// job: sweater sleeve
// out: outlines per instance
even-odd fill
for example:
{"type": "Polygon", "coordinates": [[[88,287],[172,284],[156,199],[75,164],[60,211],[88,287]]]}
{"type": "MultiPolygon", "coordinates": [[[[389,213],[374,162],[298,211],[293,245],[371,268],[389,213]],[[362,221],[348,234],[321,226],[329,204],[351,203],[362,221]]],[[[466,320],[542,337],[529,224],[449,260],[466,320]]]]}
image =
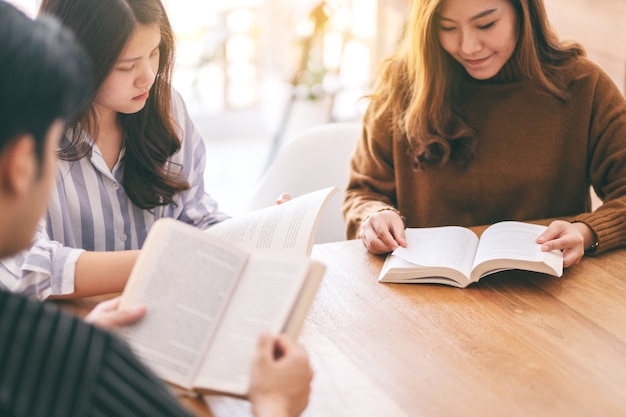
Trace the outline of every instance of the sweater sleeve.
{"type": "Polygon", "coordinates": [[[588,170],[590,182],[598,196],[603,200],[603,204],[593,213],[585,213],[577,216],[572,220],[585,223],[593,230],[597,237],[599,245],[594,253],[597,254],[626,245],[626,100],[612,81],[602,70],[598,69],[598,75],[594,92],[591,123],[589,129],[589,155],[588,170]]]}
{"type": "Polygon", "coordinates": [[[394,164],[393,160],[394,138],[388,117],[375,118],[372,114],[371,106],[364,118],[363,130],[361,138],[358,142],[349,167],[349,180],[342,208],[346,224],[346,238],[351,239],[358,238],[361,224],[371,214],[378,211],[389,209],[396,210],[396,188],[394,164]]]}

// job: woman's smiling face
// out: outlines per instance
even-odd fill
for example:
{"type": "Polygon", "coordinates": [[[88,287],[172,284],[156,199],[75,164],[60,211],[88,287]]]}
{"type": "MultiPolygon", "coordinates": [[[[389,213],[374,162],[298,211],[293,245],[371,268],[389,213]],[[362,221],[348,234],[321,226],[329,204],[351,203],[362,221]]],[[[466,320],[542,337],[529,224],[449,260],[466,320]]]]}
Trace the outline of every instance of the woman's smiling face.
{"type": "Polygon", "coordinates": [[[439,41],[443,49],[458,61],[474,79],[485,80],[493,77],[497,74],[511,57],[516,47],[518,39],[518,19],[516,11],[509,0],[443,0],[436,21],[439,41]]]}

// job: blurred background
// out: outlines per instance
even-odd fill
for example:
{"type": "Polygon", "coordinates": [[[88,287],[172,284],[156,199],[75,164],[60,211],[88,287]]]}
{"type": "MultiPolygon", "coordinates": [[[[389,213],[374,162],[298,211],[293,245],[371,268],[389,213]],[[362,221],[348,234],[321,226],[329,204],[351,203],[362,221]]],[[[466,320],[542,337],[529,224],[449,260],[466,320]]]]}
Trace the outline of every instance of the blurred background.
{"type": "MultiPolygon", "coordinates": [[[[241,211],[265,168],[277,150],[296,132],[321,123],[360,120],[365,104],[362,100],[380,63],[393,49],[400,35],[410,0],[163,0],[177,38],[177,61],[173,84],[185,99],[191,115],[207,143],[206,190],[218,200],[224,211],[235,215],[241,211]]],[[[581,42],[592,59],[604,68],[623,92],[626,79],[626,0],[545,0],[551,22],[561,37],[581,42]]],[[[9,0],[34,17],[40,0],[9,0]]]]}

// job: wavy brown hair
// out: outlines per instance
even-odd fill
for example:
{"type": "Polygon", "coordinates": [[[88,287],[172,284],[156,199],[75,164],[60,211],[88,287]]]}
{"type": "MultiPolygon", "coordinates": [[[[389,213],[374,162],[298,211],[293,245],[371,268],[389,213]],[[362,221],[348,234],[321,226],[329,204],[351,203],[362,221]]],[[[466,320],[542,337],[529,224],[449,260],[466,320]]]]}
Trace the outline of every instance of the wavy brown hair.
{"type": "MultiPolygon", "coordinates": [[[[160,0],[42,0],[39,13],[53,15],[74,32],[77,39],[84,46],[92,60],[94,71],[94,84],[97,92],[113,68],[128,40],[138,25],[159,27],[161,36],[159,67],[145,107],[135,114],[118,114],[123,133],[125,149],[123,160],[123,186],[131,201],[140,208],[149,210],[158,206],[172,203],[175,195],[189,188],[189,183],[176,172],[172,172],[166,164],[169,158],[181,148],[181,140],[171,113],[171,82],[174,59],[174,35],[165,10],[160,0]]],[[[90,132],[94,138],[99,134],[95,108],[91,106],[68,125],[73,131],[69,146],[59,152],[60,159],[73,161],[85,157],[90,151],[90,144],[85,142],[83,131],[90,132]]]]}
{"type": "MultiPolygon", "coordinates": [[[[369,116],[390,118],[394,136],[408,141],[414,153],[418,167],[446,163],[451,159],[467,162],[472,157],[475,132],[456,111],[454,105],[460,80],[468,75],[460,64],[441,47],[438,38],[437,13],[443,0],[414,0],[408,21],[396,52],[382,64],[370,98],[369,116]]],[[[518,39],[517,46],[507,65],[516,68],[516,72],[534,81],[537,87],[564,101],[567,97],[566,87],[560,82],[558,68],[574,57],[585,54],[582,47],[575,43],[560,42],[555,32],[550,26],[542,0],[511,0],[518,17],[518,39]]]]}

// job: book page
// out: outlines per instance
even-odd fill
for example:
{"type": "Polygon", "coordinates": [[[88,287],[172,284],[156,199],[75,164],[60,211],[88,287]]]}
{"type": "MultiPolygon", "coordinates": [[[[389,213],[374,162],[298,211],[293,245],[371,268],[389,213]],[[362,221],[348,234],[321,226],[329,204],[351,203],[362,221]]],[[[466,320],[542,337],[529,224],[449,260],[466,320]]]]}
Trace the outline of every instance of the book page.
{"type": "Polygon", "coordinates": [[[326,270],[326,266],[316,260],[310,260],[307,276],[298,294],[296,303],[291,306],[291,310],[288,316],[288,320],[280,331],[295,340],[299,335],[305,320],[316,295],[326,270]]]}
{"type": "Polygon", "coordinates": [[[193,376],[236,285],[246,261],[247,253],[236,246],[226,245],[218,239],[190,226],[168,218],[157,222],[151,231],[129,281],[128,290],[122,296],[121,306],[144,304],[148,307],[146,315],[138,322],[121,330],[120,334],[126,339],[139,357],[161,378],[186,388],[190,388],[193,376]]]}
{"type": "Polygon", "coordinates": [[[386,257],[378,277],[378,282],[401,283],[435,283],[449,285],[459,287],[466,287],[469,283],[469,278],[464,274],[453,268],[444,268],[440,266],[432,267],[419,267],[419,271],[416,271],[416,265],[405,260],[397,256],[391,254],[386,257]]]}
{"type": "Polygon", "coordinates": [[[210,348],[194,385],[199,388],[244,395],[248,392],[251,365],[256,349],[258,337],[263,331],[269,331],[277,335],[285,324],[307,275],[309,260],[303,256],[279,256],[264,257],[260,254],[252,254],[245,271],[210,348]]]}
{"type": "Polygon", "coordinates": [[[477,252],[475,260],[475,265],[490,259],[499,258],[522,259],[532,261],[540,261],[543,257],[543,253],[540,248],[542,246],[536,243],[536,238],[547,228],[545,226],[519,222],[508,221],[493,224],[483,232],[477,252]]]}
{"type": "Polygon", "coordinates": [[[469,229],[456,226],[443,226],[445,227],[422,228],[406,228],[407,248],[399,247],[392,252],[392,254],[414,265],[426,267],[445,267],[454,269],[469,277],[478,243],[478,237],[469,229]]]}
{"type": "Polygon", "coordinates": [[[484,231],[481,237],[475,260],[475,267],[490,260],[499,259],[510,260],[511,269],[520,264],[517,261],[532,263],[546,262],[557,271],[562,271],[562,253],[559,251],[543,252],[540,244],[536,243],[537,237],[547,228],[546,226],[514,221],[506,221],[493,224],[484,231]]]}
{"type": "Polygon", "coordinates": [[[227,242],[236,244],[249,250],[264,251],[280,250],[285,252],[310,255],[314,240],[320,213],[332,195],[338,191],[337,187],[329,187],[294,198],[282,204],[272,206],[240,215],[217,224],[207,229],[207,233],[215,234],[227,242]]]}

